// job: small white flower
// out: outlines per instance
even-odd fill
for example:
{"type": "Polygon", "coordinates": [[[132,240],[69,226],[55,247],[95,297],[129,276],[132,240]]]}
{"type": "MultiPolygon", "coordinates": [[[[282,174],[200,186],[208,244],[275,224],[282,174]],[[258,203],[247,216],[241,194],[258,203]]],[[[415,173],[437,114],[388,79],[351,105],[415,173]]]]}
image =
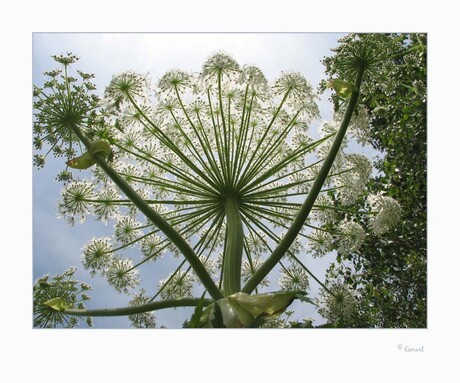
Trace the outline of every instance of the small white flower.
{"type": "Polygon", "coordinates": [[[323,193],[319,195],[315,202],[312,212],[312,218],[317,221],[324,223],[329,222],[327,221],[333,220],[336,214],[334,210],[330,207],[333,207],[333,203],[330,197],[323,193]]]}
{"type": "Polygon", "coordinates": [[[154,234],[152,234],[140,240],[141,246],[140,250],[144,258],[148,258],[150,260],[154,261],[160,258],[164,252],[164,245],[162,245],[162,239],[154,234]]]}
{"type": "Polygon", "coordinates": [[[270,89],[266,78],[262,71],[257,67],[249,65],[245,65],[241,71],[240,82],[245,85],[249,85],[252,95],[259,99],[265,99],[269,94],[270,89]]]}
{"type": "MultiPolygon", "coordinates": [[[[256,256],[249,261],[247,258],[243,263],[241,276],[243,281],[246,282],[250,279],[257,269],[263,264],[263,260],[260,257],[256,256]]],[[[269,277],[265,277],[262,281],[259,285],[259,286],[263,286],[265,287],[269,286],[270,282],[268,278],[269,277]]]]}
{"type": "Polygon", "coordinates": [[[249,248],[249,252],[252,254],[257,255],[261,255],[266,249],[266,236],[261,232],[257,233],[250,233],[247,237],[247,243],[249,248]]]}
{"type": "MultiPolygon", "coordinates": [[[[133,314],[128,316],[129,320],[130,320],[133,327],[138,328],[155,328],[156,324],[156,319],[153,312],[144,312],[146,313],[133,314]]],[[[150,302],[150,298],[146,294],[146,289],[141,289],[132,299],[129,303],[129,306],[133,307],[134,306],[139,306],[150,302]]]]}
{"type": "Polygon", "coordinates": [[[114,189],[102,189],[98,194],[97,198],[97,202],[94,207],[94,212],[99,220],[106,222],[112,219],[117,218],[119,214],[117,202],[119,198],[118,192],[114,189]]]}
{"type": "MultiPolygon", "coordinates": [[[[239,73],[240,69],[238,63],[229,55],[225,53],[221,52],[217,52],[208,58],[205,62],[202,67],[202,76],[206,78],[213,77],[218,74],[224,74],[228,76],[233,73],[239,73]]],[[[214,83],[215,81],[214,77],[213,79],[214,83]]]]}
{"type": "Polygon", "coordinates": [[[130,97],[138,97],[145,98],[145,90],[148,85],[146,77],[131,71],[127,71],[127,72],[114,76],[105,91],[104,98],[106,104],[115,109],[119,109],[121,104],[124,102],[129,101],[130,97]]]}
{"type": "Polygon", "coordinates": [[[344,158],[344,166],[346,170],[334,179],[335,186],[339,187],[337,194],[340,201],[343,205],[348,206],[354,203],[364,190],[371,174],[372,169],[372,165],[370,161],[366,156],[359,154],[346,154],[344,158]]]}
{"type": "Polygon", "coordinates": [[[94,199],[94,185],[89,181],[76,181],[65,186],[61,193],[61,201],[59,204],[59,212],[61,216],[65,218],[68,223],[73,224],[78,216],[81,224],[85,219],[87,214],[90,214],[92,210],[92,206],[90,201],[94,199]]]}
{"type": "Polygon", "coordinates": [[[185,90],[186,88],[190,86],[191,82],[191,78],[190,74],[180,70],[175,69],[167,72],[162,76],[158,83],[158,86],[161,92],[163,92],[166,94],[170,94],[171,92],[175,93],[176,91],[181,92],[185,90]]]}
{"type": "Polygon", "coordinates": [[[128,216],[124,216],[119,219],[115,226],[115,237],[121,244],[125,245],[130,243],[134,241],[140,234],[139,228],[140,224],[133,218],[128,216]]]}

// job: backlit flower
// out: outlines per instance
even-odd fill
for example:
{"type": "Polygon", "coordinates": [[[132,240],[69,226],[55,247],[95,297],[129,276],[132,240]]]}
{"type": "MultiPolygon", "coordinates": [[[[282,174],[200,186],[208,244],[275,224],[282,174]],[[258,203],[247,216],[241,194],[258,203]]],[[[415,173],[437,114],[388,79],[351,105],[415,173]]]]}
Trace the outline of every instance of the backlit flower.
{"type": "Polygon", "coordinates": [[[350,254],[358,250],[361,246],[364,241],[366,234],[362,226],[356,222],[350,221],[343,221],[338,228],[341,233],[337,235],[338,245],[337,250],[339,254],[346,255],[350,254]]]}
{"type": "Polygon", "coordinates": [[[78,219],[80,223],[84,221],[86,217],[92,210],[91,201],[94,196],[94,187],[92,183],[88,181],[76,181],[65,186],[61,192],[61,200],[59,204],[59,214],[66,219],[66,221],[72,224],[78,219]]]}
{"type": "Polygon", "coordinates": [[[306,291],[309,286],[309,281],[307,272],[298,264],[293,264],[287,268],[283,268],[281,272],[281,276],[279,280],[279,284],[282,290],[293,291],[306,291]]]}
{"type": "Polygon", "coordinates": [[[183,271],[178,271],[178,272],[165,279],[161,280],[159,283],[159,287],[161,290],[160,296],[164,299],[176,299],[190,297],[191,295],[194,280],[190,273],[186,273],[183,271]]]}
{"type": "Polygon", "coordinates": [[[319,307],[318,312],[331,323],[336,323],[343,319],[351,317],[356,307],[356,298],[349,286],[339,282],[334,282],[328,288],[330,292],[327,291],[323,288],[321,288],[320,293],[316,300],[316,302],[319,307]]]}
{"type": "Polygon", "coordinates": [[[110,238],[95,238],[88,243],[82,250],[83,256],[83,264],[84,268],[90,270],[91,275],[95,276],[96,272],[104,273],[105,271],[110,265],[112,261],[112,247],[110,242],[110,238]]]}
{"type": "Polygon", "coordinates": [[[79,322],[79,318],[66,315],[62,312],[52,307],[52,300],[59,300],[59,307],[85,309],[84,302],[92,298],[85,293],[92,288],[87,284],[74,279],[74,275],[77,270],[76,268],[70,268],[62,274],[57,274],[51,277],[46,275],[37,279],[34,284],[33,291],[33,326],[38,327],[53,328],[57,327],[74,328],[79,322]]]}
{"type": "Polygon", "coordinates": [[[397,225],[400,220],[402,210],[400,205],[396,200],[392,198],[381,194],[375,195],[369,195],[367,199],[367,203],[369,204],[371,211],[378,213],[370,219],[370,225],[374,233],[378,235],[382,235],[392,229],[397,225]]]}
{"type": "MultiPolygon", "coordinates": [[[[128,318],[131,322],[132,327],[137,328],[156,328],[156,319],[153,312],[144,312],[146,313],[141,313],[129,315],[128,318]]],[[[141,289],[137,294],[133,296],[129,303],[129,306],[133,307],[142,305],[150,302],[151,300],[146,294],[146,289],[141,289]]]]}
{"type": "Polygon", "coordinates": [[[145,97],[145,90],[148,85],[148,83],[145,76],[139,74],[132,71],[128,71],[113,77],[109,85],[106,89],[104,94],[105,102],[112,107],[118,110],[123,102],[127,102],[131,99],[138,97],[143,98],[145,97]]]}
{"type": "Polygon", "coordinates": [[[132,267],[134,266],[132,259],[124,259],[117,257],[113,257],[111,262],[105,274],[107,280],[109,284],[115,288],[119,292],[128,293],[130,289],[134,288],[140,283],[138,273],[139,275],[139,270],[132,267]]]}

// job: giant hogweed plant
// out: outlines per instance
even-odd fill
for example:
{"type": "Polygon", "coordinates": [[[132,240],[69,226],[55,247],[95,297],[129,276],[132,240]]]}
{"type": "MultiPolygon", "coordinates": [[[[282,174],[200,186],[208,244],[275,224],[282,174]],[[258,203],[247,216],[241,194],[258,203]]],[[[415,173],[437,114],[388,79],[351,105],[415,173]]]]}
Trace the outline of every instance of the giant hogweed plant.
{"type": "MultiPolygon", "coordinates": [[[[63,169],[57,178],[64,183],[58,212],[71,224],[93,214],[100,221],[114,223],[113,237],[93,238],[83,249],[83,265],[92,275],[105,278],[118,292],[132,294],[130,305],[119,308],[85,309],[89,286],[74,279],[75,267],[60,275],[40,277],[34,284],[34,327],[75,327],[83,317],[90,324],[93,316],[128,316],[134,327],[155,327],[155,310],[187,306],[195,307],[194,314],[184,324],[189,327],[283,327],[288,323],[279,316],[296,299],[314,305],[330,325],[340,325],[340,319],[351,315],[360,297],[342,280],[323,282],[310,271],[311,263],[333,250],[345,253],[358,249],[366,234],[362,226],[353,220],[336,220],[362,193],[372,168],[370,161],[363,155],[346,153],[346,132],[362,133],[366,114],[358,108],[360,86],[375,66],[385,59],[385,53],[357,40],[341,63],[350,76],[329,82],[341,103],[332,121],[321,123],[319,138],[312,139],[308,126],[319,117],[314,90],[303,76],[295,72],[285,72],[271,85],[256,66],[241,66],[229,55],[218,51],[206,60],[200,73],[190,73],[177,69],[167,72],[154,86],[146,76],[131,71],[114,76],[101,99],[94,94],[93,75],[73,70],[77,57],[72,54],[53,56],[59,67],[44,74],[49,78],[41,87],[34,86],[34,146],[47,152],[33,156],[37,167],[45,166],[46,158],[53,155],[62,161],[63,169]],[[145,274],[144,264],[177,257],[177,264],[164,279],[153,281],[145,274]],[[310,279],[322,286],[317,297],[308,296],[310,279]],[[145,285],[157,287],[155,293],[149,296],[141,284],[141,278],[145,285]]],[[[363,212],[381,235],[391,228],[398,219],[398,204],[388,197],[377,195],[370,198],[363,212]]]]}

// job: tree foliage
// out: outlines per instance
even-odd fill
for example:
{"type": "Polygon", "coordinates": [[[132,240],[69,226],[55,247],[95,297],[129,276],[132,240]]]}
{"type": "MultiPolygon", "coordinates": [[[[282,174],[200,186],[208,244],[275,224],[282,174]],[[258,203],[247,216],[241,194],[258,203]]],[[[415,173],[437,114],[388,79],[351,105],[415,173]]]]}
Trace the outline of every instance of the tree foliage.
{"type": "MultiPolygon", "coordinates": [[[[405,327],[417,328],[426,326],[427,294],[427,154],[427,68],[426,64],[427,46],[427,36],[423,34],[378,34],[360,35],[352,34],[345,37],[333,56],[324,59],[329,77],[347,77],[342,68],[336,64],[342,60],[344,48],[359,41],[381,46],[392,59],[392,65],[383,65],[368,77],[362,90],[360,104],[369,113],[370,125],[368,140],[374,148],[382,153],[374,162],[374,166],[379,172],[368,181],[367,193],[382,193],[398,201],[402,210],[401,223],[383,237],[377,237],[369,230],[365,241],[359,250],[346,256],[338,254],[337,265],[330,267],[328,274],[329,278],[341,277],[361,292],[357,313],[343,325],[349,327],[382,327],[386,328],[405,327]]],[[[340,100],[335,96],[334,101],[337,106],[340,100]]],[[[363,197],[356,204],[363,204],[363,197]]],[[[356,217],[363,224],[367,223],[356,217]]]]}

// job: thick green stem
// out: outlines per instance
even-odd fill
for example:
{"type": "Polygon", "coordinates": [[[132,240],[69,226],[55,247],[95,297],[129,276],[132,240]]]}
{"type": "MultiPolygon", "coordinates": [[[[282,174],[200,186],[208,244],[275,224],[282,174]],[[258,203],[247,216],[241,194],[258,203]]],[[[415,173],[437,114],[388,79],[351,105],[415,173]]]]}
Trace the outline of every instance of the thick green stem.
{"type": "MultiPolygon", "coordinates": [[[[130,201],[155,225],[162,231],[183,254],[194,270],[196,274],[213,299],[217,300],[223,297],[221,293],[215,284],[196,254],[183,237],[159,214],[153,210],[145,200],[141,198],[129,184],[109,165],[101,153],[97,153],[93,156],[96,162],[112,180],[125,194],[130,201]]],[[[89,150],[91,143],[78,126],[71,122],[70,127],[88,149],[89,150]]]]}
{"type": "Polygon", "coordinates": [[[100,309],[87,310],[66,308],[62,312],[63,314],[79,316],[84,316],[101,317],[134,315],[168,308],[181,307],[192,307],[197,306],[202,302],[206,306],[212,303],[212,300],[199,298],[182,298],[184,299],[166,300],[153,302],[137,306],[131,306],[118,308],[100,309]]]}
{"type": "Polygon", "coordinates": [[[276,265],[286,253],[303,227],[308,216],[327,177],[342,143],[353,113],[358,101],[359,91],[364,74],[364,68],[361,68],[357,75],[355,83],[356,89],[352,94],[345,114],[332,146],[327,156],[324,161],[321,169],[306,199],[286,234],[270,256],[258,269],[243,287],[242,292],[251,293],[276,265]]]}
{"type": "Polygon", "coordinates": [[[241,268],[243,249],[243,241],[244,237],[243,232],[243,228],[241,216],[239,210],[238,203],[234,197],[227,197],[224,203],[227,220],[226,233],[226,243],[224,255],[223,274],[223,285],[224,295],[227,296],[240,291],[241,285],[241,268]]]}

